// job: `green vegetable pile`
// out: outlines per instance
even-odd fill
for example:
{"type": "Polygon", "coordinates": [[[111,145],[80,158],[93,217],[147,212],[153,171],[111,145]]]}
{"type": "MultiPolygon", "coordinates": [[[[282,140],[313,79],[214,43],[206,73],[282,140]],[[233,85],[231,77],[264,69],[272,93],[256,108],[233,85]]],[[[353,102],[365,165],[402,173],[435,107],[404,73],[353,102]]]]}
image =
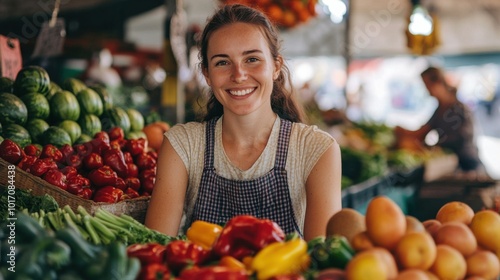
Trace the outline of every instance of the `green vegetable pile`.
{"type": "MultiPolygon", "coordinates": [[[[27,209],[28,213],[37,212],[42,210],[46,212],[56,211],[59,207],[57,201],[51,196],[47,194],[39,196],[34,195],[29,191],[21,189],[15,189],[14,199],[16,210],[20,210],[27,209]]],[[[0,222],[4,222],[8,216],[8,204],[9,200],[12,201],[12,198],[9,199],[8,195],[8,189],[4,186],[0,186],[0,222]]]]}
{"type": "Polygon", "coordinates": [[[55,211],[51,212],[42,211],[31,213],[31,216],[35,218],[42,227],[55,231],[61,230],[69,226],[75,229],[87,240],[95,244],[109,244],[115,241],[119,241],[127,245],[141,243],[148,243],[155,242],[161,244],[166,244],[175,238],[148,228],[127,214],[115,215],[106,210],[99,208],[92,217],[83,206],[78,206],[76,212],[72,210],[70,206],[66,204],[63,208],[59,208],[55,211]]]}
{"type": "Polygon", "coordinates": [[[16,217],[14,238],[8,224],[2,224],[0,234],[1,250],[7,256],[11,253],[15,256],[4,257],[0,263],[0,279],[95,279],[116,279],[131,280],[136,279],[141,267],[140,262],[137,258],[129,258],[126,251],[126,245],[118,241],[113,241],[108,244],[96,245],[86,241],[78,231],[70,227],[66,227],[56,232],[44,229],[34,218],[22,212],[17,212],[16,217]]]}

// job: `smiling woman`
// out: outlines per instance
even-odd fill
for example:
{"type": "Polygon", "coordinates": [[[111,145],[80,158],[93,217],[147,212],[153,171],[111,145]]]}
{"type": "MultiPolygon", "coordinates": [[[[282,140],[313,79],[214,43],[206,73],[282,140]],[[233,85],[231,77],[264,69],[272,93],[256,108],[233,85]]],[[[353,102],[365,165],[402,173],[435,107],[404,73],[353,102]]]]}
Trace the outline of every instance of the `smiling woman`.
{"type": "Polygon", "coordinates": [[[296,232],[307,239],[325,235],[327,222],[332,215],[341,209],[341,195],[340,190],[341,168],[340,148],[334,138],[317,127],[304,124],[302,109],[294,99],[291,87],[289,71],[280,52],[280,42],[277,30],[263,13],[244,5],[225,5],[208,20],[200,39],[200,66],[211,92],[203,121],[175,125],[166,133],[159,153],[157,178],[146,218],[147,226],[170,235],[176,235],[189,227],[194,221],[201,220],[217,224],[223,224],[233,217],[244,214],[273,220],[287,233],[296,232]]]}

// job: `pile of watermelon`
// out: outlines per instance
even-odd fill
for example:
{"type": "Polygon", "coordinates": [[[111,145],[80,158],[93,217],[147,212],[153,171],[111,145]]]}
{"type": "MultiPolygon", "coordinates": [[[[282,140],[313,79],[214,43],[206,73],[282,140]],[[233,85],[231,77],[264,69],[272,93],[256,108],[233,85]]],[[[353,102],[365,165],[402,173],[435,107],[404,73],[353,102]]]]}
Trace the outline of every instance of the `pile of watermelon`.
{"type": "Polygon", "coordinates": [[[80,80],[75,78],[68,78],[59,85],[50,80],[49,75],[45,69],[39,66],[32,65],[22,68],[14,80],[4,77],[0,78],[0,142],[4,139],[11,139],[22,147],[32,144],[46,145],[50,144],[60,147],[66,144],[73,145],[90,141],[96,133],[116,127],[122,128],[127,139],[147,138],[142,131],[145,121],[143,116],[137,109],[114,106],[111,96],[103,86],[88,86],[80,80]]]}

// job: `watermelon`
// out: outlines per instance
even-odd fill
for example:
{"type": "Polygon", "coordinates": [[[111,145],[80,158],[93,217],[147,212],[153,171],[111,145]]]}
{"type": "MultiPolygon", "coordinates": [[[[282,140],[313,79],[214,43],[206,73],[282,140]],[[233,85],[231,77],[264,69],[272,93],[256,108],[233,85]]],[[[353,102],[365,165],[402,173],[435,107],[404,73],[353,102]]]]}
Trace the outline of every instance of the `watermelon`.
{"type": "Polygon", "coordinates": [[[93,138],[90,136],[86,134],[81,134],[79,138],[73,143],[76,144],[81,144],[86,143],[92,140],[93,138]]]}
{"type": "Polygon", "coordinates": [[[137,139],[142,138],[147,139],[147,138],[146,134],[142,131],[131,131],[125,135],[125,138],[128,139],[137,139]]]}
{"type": "Polygon", "coordinates": [[[97,92],[101,99],[103,104],[103,110],[105,111],[111,109],[113,106],[113,102],[112,97],[104,86],[97,85],[95,86],[91,86],[90,88],[97,92]]]}
{"type": "Polygon", "coordinates": [[[102,131],[102,127],[101,120],[96,115],[90,114],[83,114],[78,121],[79,124],[81,128],[83,134],[86,134],[92,137],[98,132],[102,131]]]}
{"type": "Polygon", "coordinates": [[[82,113],[87,114],[93,114],[99,117],[103,112],[103,104],[101,99],[99,95],[95,91],[90,88],[86,88],[77,93],[76,96],[80,106],[81,110],[82,113]]]}
{"type": "Polygon", "coordinates": [[[46,96],[47,100],[50,100],[54,94],[58,92],[58,91],[62,91],[62,89],[59,85],[52,81],[50,83],[50,87],[49,91],[46,96]]]}
{"type": "Polygon", "coordinates": [[[51,98],[49,102],[50,106],[50,116],[53,121],[57,121],[70,120],[77,121],[80,115],[80,106],[77,99],[75,95],[70,92],[66,90],[63,90],[58,92],[51,98]]]}
{"type": "Polygon", "coordinates": [[[20,97],[26,106],[28,111],[28,119],[38,118],[46,120],[49,116],[50,110],[50,106],[48,101],[45,96],[39,93],[32,92],[34,93],[29,93],[24,95],[20,97]]]}
{"type": "Polygon", "coordinates": [[[50,78],[48,72],[43,68],[39,66],[34,65],[30,65],[22,68],[18,73],[15,79],[13,87],[14,87],[14,93],[19,96],[29,93],[33,92],[37,92],[45,95],[49,92],[50,82],[50,78]]]}
{"type": "Polygon", "coordinates": [[[1,135],[0,138],[0,143],[2,143],[4,139],[1,135]]]}
{"type": "Polygon", "coordinates": [[[51,126],[42,134],[43,144],[44,145],[51,144],[56,146],[57,147],[61,147],[66,144],[72,145],[71,137],[70,136],[65,130],[57,126],[51,126]]]}
{"type": "Polygon", "coordinates": [[[8,93],[0,93],[0,122],[4,125],[14,123],[18,124],[23,125],[25,124],[28,118],[28,111],[26,106],[22,100],[14,94],[8,93]]]}
{"type": "Polygon", "coordinates": [[[40,144],[44,142],[42,140],[42,135],[44,131],[48,129],[50,125],[44,120],[40,119],[31,119],[26,123],[25,127],[28,131],[31,136],[33,144],[34,143],[40,144]]]}
{"type": "Polygon", "coordinates": [[[79,92],[87,87],[84,83],[84,82],[76,78],[66,78],[61,85],[61,87],[62,89],[70,92],[76,95],[79,92]]]}
{"type": "Polygon", "coordinates": [[[124,109],[120,107],[114,107],[104,112],[106,113],[104,113],[101,117],[101,121],[103,129],[107,131],[113,127],[118,126],[122,128],[125,134],[126,134],[130,131],[131,125],[130,119],[125,109],[124,109]]]}
{"type": "Polygon", "coordinates": [[[20,125],[16,124],[8,124],[3,128],[3,132],[2,135],[4,139],[9,139],[15,142],[23,148],[27,145],[31,144],[32,140],[30,135],[27,129],[20,125]]]}
{"type": "Polygon", "coordinates": [[[7,77],[0,77],[0,93],[13,93],[13,86],[14,82],[11,78],[7,77]]]}
{"type": "Polygon", "coordinates": [[[69,120],[65,120],[60,123],[59,123],[58,127],[63,128],[69,134],[72,141],[73,144],[80,136],[81,136],[82,132],[80,125],[75,121],[69,120]]]}
{"type": "Polygon", "coordinates": [[[144,123],[145,121],[143,115],[137,110],[133,108],[129,108],[127,109],[126,110],[127,114],[129,117],[131,126],[130,130],[133,131],[142,131],[142,130],[144,127],[144,123]]]}

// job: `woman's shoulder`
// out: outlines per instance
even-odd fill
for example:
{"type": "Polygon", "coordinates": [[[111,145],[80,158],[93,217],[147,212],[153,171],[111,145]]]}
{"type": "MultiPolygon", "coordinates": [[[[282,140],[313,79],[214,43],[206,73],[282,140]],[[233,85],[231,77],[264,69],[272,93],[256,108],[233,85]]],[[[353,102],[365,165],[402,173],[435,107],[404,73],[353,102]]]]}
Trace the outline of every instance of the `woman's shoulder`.
{"type": "Polygon", "coordinates": [[[312,125],[303,123],[293,123],[292,130],[292,134],[294,135],[299,139],[316,139],[324,141],[329,141],[333,142],[334,140],[333,136],[320,128],[316,125],[312,125]]]}
{"type": "Polygon", "coordinates": [[[205,129],[205,122],[191,122],[174,124],[165,134],[169,139],[173,137],[177,138],[194,137],[204,133],[205,129]]]}

